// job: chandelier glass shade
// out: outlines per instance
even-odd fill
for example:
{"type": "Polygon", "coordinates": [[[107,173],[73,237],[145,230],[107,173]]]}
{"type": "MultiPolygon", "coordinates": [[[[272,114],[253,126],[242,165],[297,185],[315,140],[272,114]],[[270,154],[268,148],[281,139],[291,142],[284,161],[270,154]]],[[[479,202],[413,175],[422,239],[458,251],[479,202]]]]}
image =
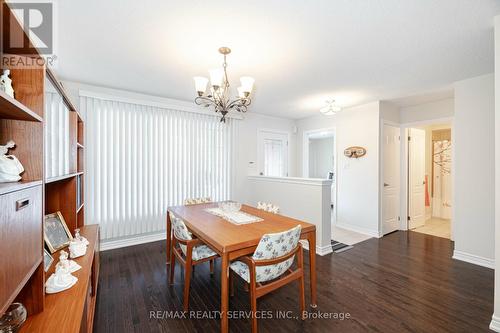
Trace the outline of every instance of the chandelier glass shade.
{"type": "Polygon", "coordinates": [[[341,107],[336,103],[334,99],[326,101],[326,106],[320,109],[320,112],[323,114],[328,116],[333,115],[341,111],[341,107]]]}
{"type": "Polygon", "coordinates": [[[209,70],[209,74],[210,80],[208,78],[199,76],[194,77],[196,91],[198,96],[194,99],[196,104],[206,107],[213,107],[215,112],[222,114],[221,122],[225,122],[225,118],[228,113],[233,110],[244,113],[247,112],[247,108],[251,103],[250,95],[253,89],[254,79],[250,77],[246,76],[240,78],[241,86],[237,88],[238,95],[233,100],[231,97],[230,86],[227,73],[227,66],[226,57],[232,51],[227,47],[222,47],[218,50],[224,57],[224,61],[221,68],[209,70]],[[207,86],[210,82],[210,86],[207,92],[207,86]]]}

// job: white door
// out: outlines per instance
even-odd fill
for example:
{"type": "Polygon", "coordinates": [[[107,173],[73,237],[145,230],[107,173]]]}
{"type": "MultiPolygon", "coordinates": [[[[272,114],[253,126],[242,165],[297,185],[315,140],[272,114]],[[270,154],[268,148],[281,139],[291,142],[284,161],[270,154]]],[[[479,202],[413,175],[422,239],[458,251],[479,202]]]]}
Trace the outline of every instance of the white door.
{"type": "Polygon", "coordinates": [[[410,128],[409,133],[410,138],[409,145],[409,224],[409,228],[412,229],[425,224],[425,130],[410,128]]]}
{"type": "Polygon", "coordinates": [[[400,130],[398,127],[387,125],[383,125],[383,185],[382,230],[384,235],[399,229],[400,205],[400,130]]]}
{"type": "Polygon", "coordinates": [[[259,140],[258,149],[259,159],[258,163],[259,169],[259,174],[265,176],[280,177],[284,177],[288,176],[288,133],[276,132],[261,130],[259,133],[259,140]]]}

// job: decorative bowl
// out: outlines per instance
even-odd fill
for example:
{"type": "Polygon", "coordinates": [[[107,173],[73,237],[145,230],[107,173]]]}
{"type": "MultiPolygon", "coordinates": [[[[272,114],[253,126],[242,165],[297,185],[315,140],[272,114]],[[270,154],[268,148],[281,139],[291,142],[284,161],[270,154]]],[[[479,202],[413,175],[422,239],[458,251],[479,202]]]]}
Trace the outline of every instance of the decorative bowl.
{"type": "Polygon", "coordinates": [[[221,208],[224,212],[231,213],[239,211],[241,208],[241,203],[235,202],[222,202],[219,204],[219,208],[221,208]]]}
{"type": "Polygon", "coordinates": [[[13,333],[17,332],[22,325],[26,320],[27,315],[27,311],[23,304],[19,303],[12,303],[2,317],[0,317],[0,333],[13,333]]]}

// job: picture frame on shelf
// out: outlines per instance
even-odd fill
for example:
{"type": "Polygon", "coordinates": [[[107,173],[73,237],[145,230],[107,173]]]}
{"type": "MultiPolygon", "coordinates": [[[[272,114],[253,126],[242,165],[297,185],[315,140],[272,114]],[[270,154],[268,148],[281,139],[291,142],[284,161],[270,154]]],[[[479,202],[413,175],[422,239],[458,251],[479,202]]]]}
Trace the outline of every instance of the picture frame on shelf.
{"type": "Polygon", "coordinates": [[[50,252],[45,248],[44,249],[44,270],[46,273],[49,269],[54,260],[50,252]]]}
{"type": "Polygon", "coordinates": [[[68,228],[62,215],[59,211],[58,212],[46,215],[44,219],[44,239],[47,246],[51,254],[52,254],[61,249],[68,246],[73,238],[71,233],[68,228]]]}

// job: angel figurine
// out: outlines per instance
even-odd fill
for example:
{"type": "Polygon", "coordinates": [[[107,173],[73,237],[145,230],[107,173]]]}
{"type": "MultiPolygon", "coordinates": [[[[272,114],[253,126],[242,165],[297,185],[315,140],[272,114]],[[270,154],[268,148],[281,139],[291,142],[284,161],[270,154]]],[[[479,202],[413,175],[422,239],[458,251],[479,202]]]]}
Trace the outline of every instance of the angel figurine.
{"type": "Polygon", "coordinates": [[[5,93],[13,98],[14,98],[14,91],[12,85],[12,81],[9,77],[10,73],[10,70],[6,69],[0,77],[0,90],[6,91],[5,92],[5,93]]]}
{"type": "Polygon", "coordinates": [[[24,168],[18,159],[13,155],[7,155],[9,149],[15,148],[15,142],[11,140],[6,143],[5,147],[0,145],[0,183],[11,182],[15,182],[21,179],[20,173],[24,172],[24,168]]]}
{"type": "Polygon", "coordinates": [[[65,251],[61,251],[60,256],[60,260],[56,267],[55,272],[47,280],[45,284],[46,293],[55,293],[63,291],[72,287],[78,280],[78,279],[70,273],[76,271],[71,267],[75,265],[79,267],[75,270],[81,268],[80,266],[71,260],[68,260],[68,253],[65,251]]]}

